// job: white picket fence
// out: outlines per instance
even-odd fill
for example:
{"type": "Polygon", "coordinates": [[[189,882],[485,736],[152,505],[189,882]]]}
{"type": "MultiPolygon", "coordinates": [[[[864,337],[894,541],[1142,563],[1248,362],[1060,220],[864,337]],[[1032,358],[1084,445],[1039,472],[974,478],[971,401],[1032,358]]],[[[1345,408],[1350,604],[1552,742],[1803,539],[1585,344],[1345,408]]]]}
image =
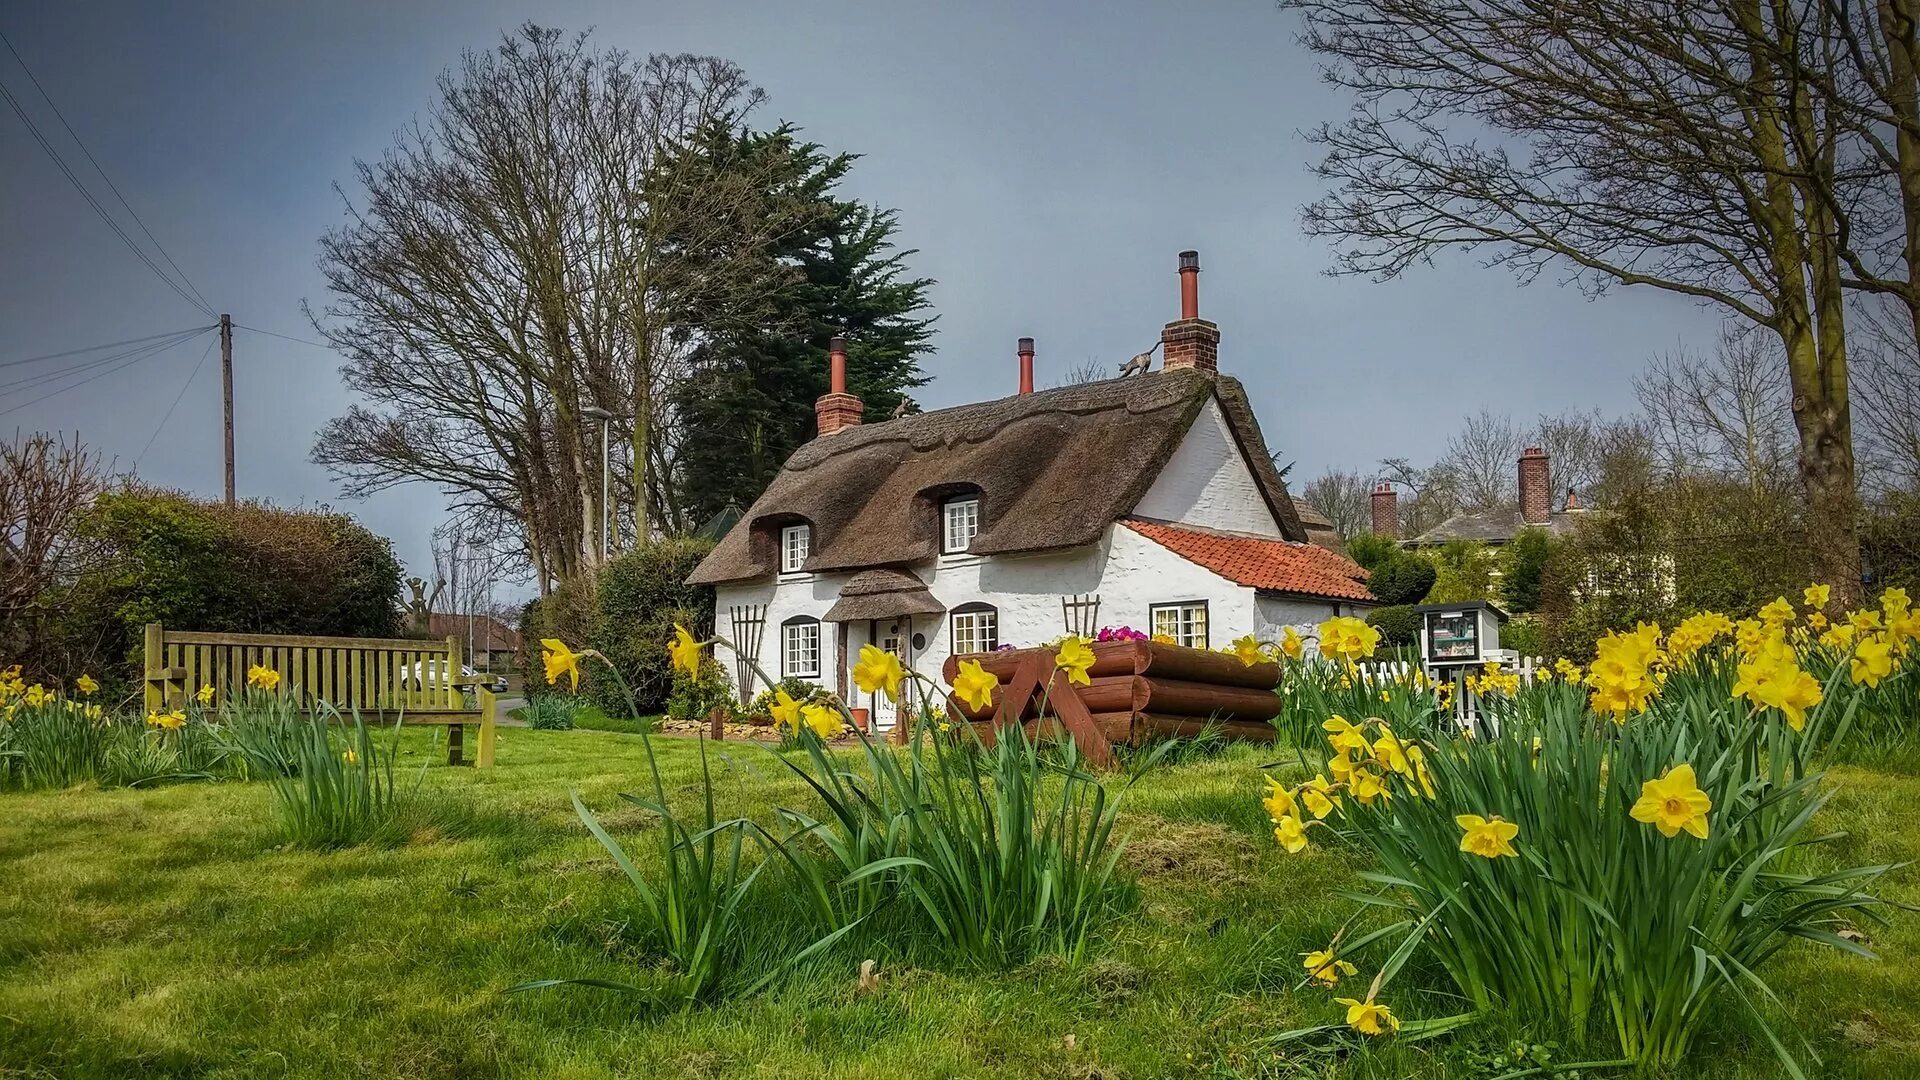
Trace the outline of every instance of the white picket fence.
{"type": "MultiPolygon", "coordinates": [[[[1439,670],[1445,673],[1438,677],[1454,679],[1453,703],[1456,719],[1465,727],[1473,727],[1478,721],[1478,695],[1469,690],[1461,680],[1465,675],[1481,673],[1482,667],[1450,667],[1439,670]]],[[[1356,666],[1363,681],[1384,685],[1408,678],[1420,665],[1402,660],[1366,662],[1356,666]]],[[[1518,672],[1523,686],[1532,686],[1537,678],[1551,678],[1552,667],[1545,658],[1534,656],[1501,663],[1502,672],[1518,672]]],[[[1429,671],[1429,678],[1436,674],[1429,671]]]]}

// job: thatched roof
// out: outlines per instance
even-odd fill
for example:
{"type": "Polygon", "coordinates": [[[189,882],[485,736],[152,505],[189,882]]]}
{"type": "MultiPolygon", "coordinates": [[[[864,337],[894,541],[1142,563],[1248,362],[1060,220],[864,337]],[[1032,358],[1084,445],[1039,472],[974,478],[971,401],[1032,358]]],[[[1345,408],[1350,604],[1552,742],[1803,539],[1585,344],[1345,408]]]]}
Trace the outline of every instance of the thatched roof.
{"type": "Polygon", "coordinates": [[[843,586],[838,599],[823,618],[830,622],[842,622],[890,619],[913,614],[939,614],[948,609],[931,595],[923,581],[912,573],[889,569],[874,569],[857,574],[843,586]]]}
{"type": "Polygon", "coordinates": [[[969,553],[981,555],[1039,551],[1093,544],[1146,493],[1211,396],[1217,400],[1283,533],[1290,540],[1311,540],[1271,460],[1244,391],[1236,380],[1184,369],[1058,388],[858,426],[808,442],[793,455],[775,480],[688,579],[695,584],[750,580],[775,573],[779,527],[804,522],[812,526],[811,554],[804,569],[822,573],[909,566],[930,561],[939,553],[939,503],[958,494],[979,496],[982,523],[969,553]]]}

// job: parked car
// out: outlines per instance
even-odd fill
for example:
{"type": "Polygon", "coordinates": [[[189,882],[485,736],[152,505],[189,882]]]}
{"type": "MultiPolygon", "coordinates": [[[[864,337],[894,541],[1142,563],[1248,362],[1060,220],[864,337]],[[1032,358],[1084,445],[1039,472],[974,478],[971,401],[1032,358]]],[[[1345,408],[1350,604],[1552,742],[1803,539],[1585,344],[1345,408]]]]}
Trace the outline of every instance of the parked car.
{"type": "MultiPolygon", "coordinates": [[[[434,658],[415,662],[404,684],[409,688],[416,689],[422,688],[429,682],[438,681],[442,662],[434,658]]],[[[493,673],[489,687],[496,694],[506,693],[508,687],[507,675],[500,673],[493,673]]],[[[469,679],[487,677],[485,673],[481,673],[469,665],[462,664],[459,673],[462,678],[469,679]]]]}

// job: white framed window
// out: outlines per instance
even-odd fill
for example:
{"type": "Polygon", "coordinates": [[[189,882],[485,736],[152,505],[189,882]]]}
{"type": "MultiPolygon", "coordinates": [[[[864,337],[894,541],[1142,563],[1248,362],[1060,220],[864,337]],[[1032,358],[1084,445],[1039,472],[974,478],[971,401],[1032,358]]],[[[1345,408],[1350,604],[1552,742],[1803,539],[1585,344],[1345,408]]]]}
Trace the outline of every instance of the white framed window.
{"type": "Polygon", "coordinates": [[[1206,601],[1177,602],[1150,606],[1150,620],[1153,635],[1169,637],[1177,644],[1200,649],[1209,649],[1208,624],[1208,606],[1206,601]]]}
{"type": "Polygon", "coordinates": [[[967,551],[979,530],[979,501],[976,496],[949,500],[943,506],[943,554],[959,554],[967,551]]]}
{"type": "Polygon", "coordinates": [[[956,654],[990,652],[999,647],[997,612],[991,605],[973,604],[956,609],[950,616],[952,633],[952,652],[956,654]]]}
{"type": "Polygon", "coordinates": [[[800,617],[788,621],[782,625],[782,677],[818,678],[821,673],[821,623],[815,619],[800,617]]]}
{"type": "Polygon", "coordinates": [[[800,573],[810,552],[810,526],[804,525],[785,526],[781,532],[781,572],[786,573],[800,573]]]}

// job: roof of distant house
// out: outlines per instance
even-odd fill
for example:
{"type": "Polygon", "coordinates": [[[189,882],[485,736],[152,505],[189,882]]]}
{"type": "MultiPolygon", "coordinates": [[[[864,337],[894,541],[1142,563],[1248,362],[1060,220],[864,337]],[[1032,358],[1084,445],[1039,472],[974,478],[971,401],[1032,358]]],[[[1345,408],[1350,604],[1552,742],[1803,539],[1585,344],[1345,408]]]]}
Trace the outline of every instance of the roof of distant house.
{"type": "Polygon", "coordinates": [[[433,638],[442,639],[449,637],[457,638],[463,643],[467,642],[471,630],[473,646],[478,649],[492,651],[518,651],[521,645],[520,634],[498,618],[484,614],[470,616],[464,613],[436,613],[429,614],[429,633],[433,638]]]}
{"type": "Polygon", "coordinates": [[[1317,545],[1126,518],[1123,525],[1189,561],[1238,584],[1271,592],[1372,603],[1377,600],[1365,585],[1368,572],[1342,554],[1317,545]]]}
{"type": "Polygon", "coordinates": [[[940,554],[937,503],[955,495],[978,494],[983,520],[968,553],[984,556],[1091,545],[1144,496],[1210,398],[1215,398],[1284,536],[1303,542],[1332,537],[1322,518],[1304,519],[1273,463],[1243,388],[1235,379],[1187,369],[1090,382],[849,427],[811,441],[796,451],[768,488],[687,580],[694,583],[716,583],[765,577],[775,573],[779,527],[806,522],[814,531],[806,571],[841,572],[922,564],[940,554]]]}
{"type": "MultiPolygon", "coordinates": [[[[1416,546],[1438,546],[1456,538],[1485,543],[1501,544],[1509,541],[1529,524],[1523,521],[1521,511],[1516,505],[1480,511],[1457,514],[1408,542],[1416,546]]],[[[1572,532],[1576,522],[1590,511],[1576,510],[1550,512],[1547,521],[1531,525],[1558,536],[1572,532]]]]}

